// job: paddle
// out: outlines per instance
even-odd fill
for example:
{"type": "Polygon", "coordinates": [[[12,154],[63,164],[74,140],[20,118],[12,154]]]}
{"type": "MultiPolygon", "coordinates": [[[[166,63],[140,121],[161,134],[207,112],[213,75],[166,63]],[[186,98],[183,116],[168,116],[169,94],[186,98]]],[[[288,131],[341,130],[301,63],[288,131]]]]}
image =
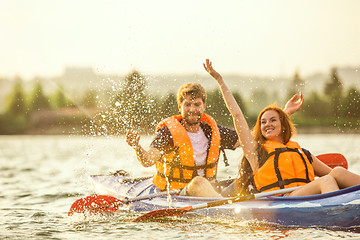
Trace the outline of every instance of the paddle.
{"type": "Polygon", "coordinates": [[[192,206],[188,206],[180,208],[170,208],[155,210],[144,214],[133,220],[133,222],[139,222],[152,219],[163,217],[177,216],[182,215],[188,212],[200,209],[208,208],[213,207],[239,202],[271,196],[276,195],[283,194],[291,192],[295,190],[300,187],[294,187],[272,191],[260,193],[245,195],[247,196],[240,196],[229,198],[214,201],[206,203],[198,204],[192,206]]]}
{"type": "Polygon", "coordinates": [[[95,195],[89,196],[76,200],[72,205],[69,210],[68,215],[69,217],[75,213],[82,213],[86,212],[93,213],[99,213],[106,212],[111,213],[117,211],[121,205],[137,201],[159,197],[165,196],[169,194],[177,194],[181,191],[179,189],[175,189],[168,192],[168,191],[141,196],[122,200],[112,196],[102,195],[95,195]]]}
{"type": "MultiPolygon", "coordinates": [[[[89,196],[76,200],[72,205],[68,213],[69,216],[73,215],[73,213],[81,213],[85,212],[96,213],[109,212],[109,213],[117,211],[119,207],[123,204],[142,200],[147,199],[151,199],[157,197],[165,196],[169,193],[165,192],[160,193],[152,194],[140,197],[137,197],[129,199],[121,200],[117,198],[111,196],[103,195],[97,195],[89,196]]],[[[327,154],[317,155],[317,158],[326,164],[331,167],[340,166],[347,168],[348,166],[346,158],[342,154],[334,153],[327,154]]],[[[175,194],[179,192],[179,190],[170,191],[170,194],[175,194]]]]}
{"type": "Polygon", "coordinates": [[[328,154],[317,155],[316,157],[321,161],[330,167],[333,168],[337,166],[340,166],[346,168],[344,169],[348,169],[348,164],[346,159],[342,154],[338,153],[326,153],[328,154]]]}

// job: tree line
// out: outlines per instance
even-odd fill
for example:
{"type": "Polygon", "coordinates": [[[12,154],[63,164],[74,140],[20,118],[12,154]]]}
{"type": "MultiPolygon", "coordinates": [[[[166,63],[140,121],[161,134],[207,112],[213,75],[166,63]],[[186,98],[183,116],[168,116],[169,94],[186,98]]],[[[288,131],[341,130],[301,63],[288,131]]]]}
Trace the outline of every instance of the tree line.
{"type": "MultiPolygon", "coordinates": [[[[324,86],[322,93],[314,91],[306,96],[306,101],[301,111],[293,116],[299,125],[309,125],[333,127],[340,131],[348,129],[349,130],[360,129],[360,91],[354,86],[350,86],[349,88],[345,89],[343,84],[337,72],[337,68],[332,68],[329,77],[324,86]]],[[[290,89],[289,94],[293,93],[295,89],[290,89]]],[[[295,76],[293,83],[298,81],[295,76]]],[[[292,84],[293,87],[296,84],[292,84]]]]}
{"type": "MultiPolygon", "coordinates": [[[[124,134],[129,127],[147,133],[152,133],[158,122],[167,117],[175,114],[179,114],[176,101],[176,93],[169,93],[163,96],[153,96],[146,93],[146,77],[137,72],[133,72],[127,76],[117,94],[112,96],[108,107],[92,122],[97,135],[118,134],[124,134]]],[[[336,68],[332,68],[322,93],[314,91],[307,95],[305,103],[301,110],[292,117],[295,123],[300,126],[309,127],[313,126],[320,127],[332,128],[336,131],[340,132],[346,129],[350,130],[359,129],[360,125],[360,92],[355,86],[345,89],[341,80],[338,75],[336,68]]],[[[215,118],[219,124],[231,127],[233,126],[232,119],[219,90],[215,89],[207,92],[206,112],[215,118]]],[[[269,104],[268,99],[273,98],[269,96],[265,89],[256,89],[250,98],[246,102],[238,92],[233,92],[236,100],[243,110],[249,121],[252,126],[255,122],[258,114],[251,111],[252,105],[261,103],[264,107],[269,104]]],[[[287,93],[285,98],[278,101],[285,102],[296,93],[304,90],[306,86],[305,82],[301,78],[296,72],[290,82],[288,89],[284,89],[287,93]]]]}
{"type": "MultiPolygon", "coordinates": [[[[130,127],[145,133],[152,133],[158,122],[167,117],[179,113],[176,101],[176,93],[172,92],[159,96],[149,94],[147,88],[146,77],[137,71],[132,71],[119,84],[116,89],[108,92],[104,99],[100,99],[97,92],[93,90],[86,92],[81,100],[74,102],[65,95],[63,86],[59,86],[53,94],[47,96],[42,89],[41,81],[35,81],[32,93],[26,94],[20,81],[16,81],[12,91],[7,98],[7,103],[3,112],[0,116],[0,134],[19,134],[26,133],[37,127],[47,128],[76,126],[81,128],[83,134],[87,134],[108,136],[124,134],[130,127]],[[80,109],[80,114],[66,114],[60,109],[80,109]],[[82,113],[87,109],[96,109],[97,114],[91,115],[82,113]],[[53,113],[59,113],[49,120],[45,120],[53,113]],[[37,123],[33,120],[39,115],[37,123]]],[[[295,123],[301,127],[315,126],[332,128],[340,132],[345,128],[358,131],[360,124],[360,91],[354,86],[345,89],[336,69],[332,68],[321,93],[316,91],[307,93],[305,103],[301,110],[292,117],[295,123]]],[[[223,100],[219,90],[215,89],[207,92],[206,112],[213,116],[221,125],[232,127],[232,119],[223,100]]],[[[257,113],[250,110],[256,105],[263,107],[269,104],[268,99],[273,99],[265,89],[255,89],[252,93],[250,98],[246,102],[238,92],[233,92],[235,98],[247,117],[251,125],[256,121],[257,113]]],[[[285,99],[275,99],[283,103],[294,94],[305,90],[306,84],[296,72],[290,82],[285,99]]]]}
{"type": "Polygon", "coordinates": [[[23,134],[38,128],[64,127],[68,128],[74,125],[78,125],[89,120],[82,114],[58,114],[58,111],[64,109],[91,108],[96,108],[97,104],[96,95],[96,91],[90,91],[86,92],[80,102],[76,103],[66,96],[63,86],[59,85],[53,94],[47,95],[44,92],[41,78],[35,78],[33,87],[31,93],[26,93],[24,89],[22,80],[20,78],[16,78],[13,88],[5,100],[4,108],[0,116],[0,134],[23,134]]]}

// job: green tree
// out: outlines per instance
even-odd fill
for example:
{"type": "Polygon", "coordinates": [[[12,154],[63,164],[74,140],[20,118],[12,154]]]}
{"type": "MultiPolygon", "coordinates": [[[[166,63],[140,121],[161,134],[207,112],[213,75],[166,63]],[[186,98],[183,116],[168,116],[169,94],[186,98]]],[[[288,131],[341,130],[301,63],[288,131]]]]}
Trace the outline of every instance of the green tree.
{"type": "Polygon", "coordinates": [[[343,117],[348,118],[360,118],[360,94],[359,90],[354,87],[351,87],[347,92],[346,96],[344,98],[343,102],[343,106],[341,110],[342,114],[343,117]]]}
{"type": "Polygon", "coordinates": [[[134,71],[125,77],[125,83],[122,90],[117,97],[113,100],[113,108],[119,113],[118,116],[122,126],[129,128],[141,129],[148,125],[151,120],[149,118],[151,110],[151,102],[146,92],[146,81],[145,77],[138,72],[134,71]]]}
{"type": "Polygon", "coordinates": [[[330,112],[329,105],[329,103],[324,99],[316,92],[312,92],[307,98],[305,103],[303,107],[302,106],[304,116],[309,117],[313,119],[315,118],[319,119],[320,118],[324,118],[324,116],[329,116],[330,112]]]}
{"type": "Polygon", "coordinates": [[[341,100],[342,96],[343,86],[342,82],[338,75],[337,70],[336,68],[332,68],[331,71],[330,78],[328,82],[326,82],[324,90],[325,95],[326,95],[331,106],[331,114],[336,117],[340,115],[341,107],[341,100]]]}
{"type": "Polygon", "coordinates": [[[159,109],[161,114],[159,114],[160,116],[159,120],[174,115],[179,114],[179,110],[178,108],[176,95],[172,92],[170,93],[169,93],[164,97],[160,99],[163,99],[158,102],[160,102],[160,106],[159,109]]]}
{"type": "MultiPolygon", "coordinates": [[[[207,94],[206,112],[210,115],[215,119],[216,119],[218,123],[225,126],[231,127],[233,126],[232,119],[230,113],[227,108],[222,96],[220,90],[216,89],[217,90],[209,91],[207,94]]],[[[246,116],[247,109],[242,99],[240,94],[237,92],[232,92],[232,94],[246,116]]]]}
{"type": "Polygon", "coordinates": [[[244,101],[239,92],[232,92],[233,95],[236,101],[245,115],[247,114],[247,108],[244,101]]]}
{"type": "Polygon", "coordinates": [[[30,94],[30,98],[29,107],[31,112],[36,111],[38,111],[51,108],[50,105],[49,100],[45,95],[43,91],[43,89],[40,78],[35,78],[35,84],[31,96],[30,94]]]}
{"type": "Polygon", "coordinates": [[[86,108],[96,108],[97,106],[97,101],[98,103],[97,96],[97,92],[94,90],[89,90],[87,91],[86,91],[82,99],[81,104],[83,106],[86,108]]]}
{"type": "Polygon", "coordinates": [[[222,97],[220,90],[216,89],[211,91],[207,92],[207,97],[206,108],[205,112],[206,112],[214,118],[216,119],[219,124],[225,125],[229,125],[230,123],[229,117],[230,118],[231,118],[222,97]]]}
{"type": "Polygon", "coordinates": [[[0,115],[0,134],[19,134],[23,133],[27,129],[28,123],[27,113],[26,110],[25,95],[23,90],[21,78],[17,77],[12,91],[8,97],[5,112],[3,115],[0,115]]]}
{"type": "Polygon", "coordinates": [[[252,115],[256,115],[265,107],[270,103],[269,100],[269,95],[267,91],[263,88],[255,88],[257,89],[253,90],[250,96],[250,105],[251,107],[249,111],[252,115]]]}
{"type": "Polygon", "coordinates": [[[73,106],[73,104],[71,100],[66,97],[64,89],[62,85],[60,85],[57,89],[54,95],[53,96],[52,107],[56,109],[64,108],[73,106]]]}
{"type": "Polygon", "coordinates": [[[16,81],[14,85],[13,89],[8,98],[8,103],[5,112],[14,116],[24,116],[26,115],[26,111],[25,94],[22,85],[22,81],[21,79],[17,77],[15,81],[16,81]]]}
{"type": "Polygon", "coordinates": [[[287,96],[286,97],[286,101],[291,98],[294,94],[301,92],[303,92],[305,88],[305,84],[304,80],[302,80],[298,71],[296,71],[292,79],[288,88],[287,96]]]}
{"type": "Polygon", "coordinates": [[[152,114],[155,110],[154,104],[154,100],[147,95],[146,90],[146,84],[145,77],[136,71],[134,71],[126,76],[124,82],[116,95],[111,99],[110,106],[98,116],[93,122],[93,129],[97,135],[110,135],[108,134],[116,135],[125,133],[127,129],[132,128],[141,131],[149,132],[149,131],[154,129],[155,122],[152,114]]]}

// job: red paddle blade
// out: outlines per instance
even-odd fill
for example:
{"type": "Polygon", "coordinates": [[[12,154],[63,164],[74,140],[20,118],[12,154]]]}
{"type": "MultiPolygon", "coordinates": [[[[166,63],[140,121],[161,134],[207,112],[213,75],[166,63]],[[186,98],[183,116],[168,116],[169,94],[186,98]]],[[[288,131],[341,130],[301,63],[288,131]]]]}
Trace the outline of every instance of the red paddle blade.
{"type": "Polygon", "coordinates": [[[109,213],[117,211],[120,205],[121,204],[114,204],[118,202],[122,202],[121,200],[111,196],[103,195],[91,195],[93,196],[88,196],[77,200],[73,203],[69,210],[68,215],[69,216],[73,215],[75,213],[82,213],[86,212],[93,213],[98,213],[107,212],[109,213]]]}
{"type": "Polygon", "coordinates": [[[346,159],[342,154],[336,153],[329,153],[327,154],[317,155],[316,157],[321,161],[330,167],[333,168],[337,166],[340,166],[346,168],[344,169],[348,169],[348,164],[346,159]]]}
{"type": "Polygon", "coordinates": [[[172,208],[155,210],[144,214],[133,220],[131,221],[134,222],[139,222],[148,220],[156,218],[164,217],[168,217],[181,215],[186,213],[192,210],[192,206],[186,206],[188,207],[178,208],[172,208]]]}

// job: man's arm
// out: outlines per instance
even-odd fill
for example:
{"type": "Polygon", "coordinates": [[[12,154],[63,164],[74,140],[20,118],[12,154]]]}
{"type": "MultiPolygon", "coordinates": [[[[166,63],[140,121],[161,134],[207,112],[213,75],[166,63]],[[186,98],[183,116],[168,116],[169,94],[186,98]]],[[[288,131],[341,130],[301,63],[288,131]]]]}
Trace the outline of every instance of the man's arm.
{"type": "Polygon", "coordinates": [[[147,151],[139,144],[140,136],[138,132],[132,129],[129,129],[126,135],[126,141],[130,147],[131,146],[136,152],[136,155],[139,162],[145,167],[149,167],[155,164],[161,158],[161,154],[160,150],[156,148],[150,147],[151,148],[147,151]]]}
{"type": "Polygon", "coordinates": [[[235,130],[227,127],[222,126],[218,124],[218,127],[220,132],[221,140],[220,144],[222,149],[229,149],[234,150],[239,147],[240,147],[240,143],[238,139],[238,136],[235,130]]]}

